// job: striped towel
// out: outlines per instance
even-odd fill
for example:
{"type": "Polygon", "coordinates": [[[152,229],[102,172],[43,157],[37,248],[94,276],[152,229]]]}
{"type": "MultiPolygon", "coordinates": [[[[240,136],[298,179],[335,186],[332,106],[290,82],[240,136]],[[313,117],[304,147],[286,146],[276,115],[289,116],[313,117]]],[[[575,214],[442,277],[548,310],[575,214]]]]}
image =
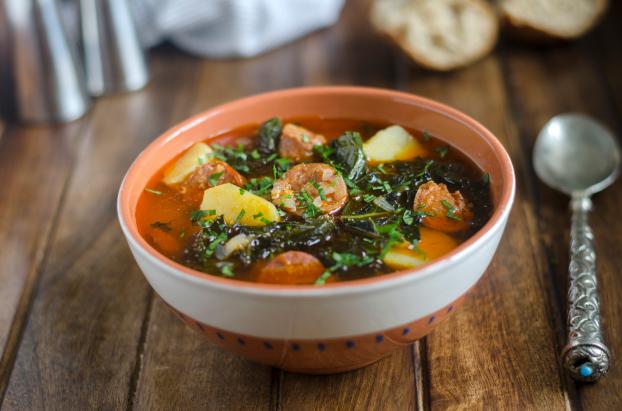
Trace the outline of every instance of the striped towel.
{"type": "Polygon", "coordinates": [[[144,45],[149,47],[166,40],[189,52],[200,56],[221,57],[244,57],[253,56],[286,43],[313,31],[336,23],[345,0],[128,0],[134,14],[139,35],[144,45]]]}

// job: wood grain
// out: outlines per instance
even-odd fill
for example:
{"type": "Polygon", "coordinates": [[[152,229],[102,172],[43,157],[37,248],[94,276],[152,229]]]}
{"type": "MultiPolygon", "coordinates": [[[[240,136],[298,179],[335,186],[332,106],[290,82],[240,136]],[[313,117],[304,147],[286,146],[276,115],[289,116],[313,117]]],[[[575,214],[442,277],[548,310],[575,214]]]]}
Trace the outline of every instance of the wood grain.
{"type": "Polygon", "coordinates": [[[84,121],[67,126],[51,128],[32,127],[26,128],[14,127],[6,130],[0,141],[0,179],[3,193],[0,197],[0,281],[0,397],[5,389],[32,296],[33,285],[36,281],[40,267],[45,257],[49,236],[52,231],[66,182],[70,174],[79,134],[84,128],[84,121]]]}
{"type": "MultiPolygon", "coordinates": [[[[274,403],[272,382],[274,377],[270,368],[250,363],[207,343],[203,336],[193,332],[183,324],[158,300],[154,305],[146,325],[147,333],[142,351],[143,361],[133,402],[137,410],[172,409],[265,409],[274,403]],[[174,386],[175,390],[162,390],[162,386],[174,386]]],[[[190,105],[186,116],[226,101],[275,87],[264,73],[280,74],[281,85],[291,65],[275,65],[271,68],[267,62],[272,61],[270,55],[242,62],[212,62],[200,64],[198,81],[193,85],[197,93],[189,101],[190,105]],[[236,79],[246,79],[237,83],[236,79]]],[[[295,61],[296,49],[291,47],[277,51],[284,54],[278,61],[295,61]]]]}
{"type": "MultiPolygon", "coordinates": [[[[507,76],[514,99],[514,106],[520,127],[525,154],[530,153],[538,131],[550,116],[568,111],[581,112],[594,116],[620,135],[620,113],[615,110],[609,95],[609,86],[591,55],[597,36],[593,35],[575,44],[559,50],[543,52],[537,60],[529,53],[512,53],[507,56],[507,76]]],[[[575,399],[583,409],[614,409],[613,405],[622,403],[622,369],[615,365],[615,352],[622,352],[622,342],[619,337],[622,332],[622,303],[619,298],[622,282],[619,268],[622,263],[622,257],[614,244],[618,243],[622,229],[622,222],[614,216],[622,200],[619,181],[615,187],[595,196],[591,224],[594,231],[605,339],[614,356],[613,366],[608,376],[594,385],[576,385],[579,397],[575,399]]],[[[568,261],[569,221],[568,198],[546,187],[539,182],[534,185],[533,202],[538,218],[539,239],[548,259],[548,269],[558,288],[556,302],[559,306],[560,312],[565,313],[568,261]]],[[[566,336],[563,332],[557,345],[563,346],[566,336]]],[[[569,386],[576,384],[568,380],[569,386]]]]}
{"type": "Polygon", "coordinates": [[[402,86],[408,90],[445,102],[471,115],[490,129],[503,143],[512,157],[518,181],[516,202],[498,252],[485,276],[476,287],[463,308],[455,314],[455,318],[437,329],[427,339],[431,408],[456,409],[488,408],[494,405],[507,409],[530,408],[564,409],[565,401],[560,391],[560,375],[557,367],[555,340],[547,304],[546,279],[538,263],[538,251],[530,239],[534,234],[526,223],[530,212],[524,196],[525,180],[529,177],[524,169],[526,163],[507,107],[503,81],[498,63],[493,56],[459,73],[441,76],[422,73],[409,80],[404,78],[402,86]]]}
{"type": "Polygon", "coordinates": [[[154,82],[163,84],[134,94],[112,97],[99,102],[89,121],[88,132],[79,136],[83,140],[66,194],[54,237],[50,246],[50,256],[43,268],[33,303],[3,403],[4,409],[112,409],[125,408],[127,404],[142,331],[142,325],[151,295],[150,290],[133,262],[116,221],[115,198],[122,175],[141,148],[167,126],[170,116],[192,89],[194,67],[177,60],[176,71],[165,70],[161,58],[154,61],[154,82]],[[186,86],[174,81],[180,74],[187,78],[186,86]]]}

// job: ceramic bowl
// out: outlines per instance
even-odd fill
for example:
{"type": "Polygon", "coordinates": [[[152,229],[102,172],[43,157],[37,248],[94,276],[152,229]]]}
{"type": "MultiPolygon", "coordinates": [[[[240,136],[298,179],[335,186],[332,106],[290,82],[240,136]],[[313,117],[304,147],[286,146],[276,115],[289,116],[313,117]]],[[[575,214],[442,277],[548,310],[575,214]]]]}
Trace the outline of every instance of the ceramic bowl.
{"type": "Polygon", "coordinates": [[[466,115],[442,104],[418,96],[389,90],[353,87],[313,87],[284,90],[249,97],[213,108],[182,122],[160,136],[139,155],[125,177],[118,194],[118,212],[120,224],[136,261],[153,289],[182,319],[216,345],[255,361],[288,370],[309,373],[333,373],[359,368],[376,361],[398,348],[411,343],[427,334],[456,308],[486,270],[496,250],[506,224],[514,196],[515,181],[510,158],[501,144],[487,129],[466,115]],[[193,144],[245,124],[259,123],[275,115],[283,117],[320,116],[327,118],[349,118],[393,123],[428,131],[467,155],[481,168],[489,173],[494,210],[489,222],[476,234],[447,255],[417,269],[401,271],[382,276],[321,286],[281,286],[243,282],[210,275],[189,269],[161,255],[139,235],[135,215],[137,202],[149,179],[168,161],[193,144]]]}

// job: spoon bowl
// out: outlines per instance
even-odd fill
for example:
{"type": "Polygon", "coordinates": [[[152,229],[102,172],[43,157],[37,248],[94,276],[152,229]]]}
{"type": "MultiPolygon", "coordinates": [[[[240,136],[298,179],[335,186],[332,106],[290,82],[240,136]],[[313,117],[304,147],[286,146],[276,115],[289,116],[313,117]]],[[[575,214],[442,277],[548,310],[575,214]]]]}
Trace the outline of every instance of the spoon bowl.
{"type": "Polygon", "coordinates": [[[535,170],[540,179],[550,186],[569,195],[576,195],[580,194],[588,196],[602,190],[611,184],[618,175],[620,167],[620,151],[613,135],[609,130],[594,120],[584,115],[571,113],[559,115],[551,119],[539,133],[534,149],[533,161],[535,170]]]}

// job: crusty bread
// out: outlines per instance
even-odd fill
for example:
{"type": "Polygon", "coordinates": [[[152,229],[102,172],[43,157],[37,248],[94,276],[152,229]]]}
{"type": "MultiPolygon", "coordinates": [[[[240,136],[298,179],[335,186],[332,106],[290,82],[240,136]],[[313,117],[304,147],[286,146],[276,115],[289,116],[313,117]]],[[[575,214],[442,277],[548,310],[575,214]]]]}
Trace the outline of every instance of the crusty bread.
{"type": "Polygon", "coordinates": [[[526,39],[539,41],[554,40],[567,40],[576,38],[584,34],[594,26],[607,9],[608,0],[498,0],[498,7],[501,13],[504,27],[510,34],[526,39]]]}
{"type": "Polygon", "coordinates": [[[483,0],[376,0],[371,4],[370,17],[372,23],[377,30],[386,35],[417,63],[432,70],[446,71],[470,64],[488,54],[496,43],[498,28],[497,17],[492,7],[483,0]]]}

